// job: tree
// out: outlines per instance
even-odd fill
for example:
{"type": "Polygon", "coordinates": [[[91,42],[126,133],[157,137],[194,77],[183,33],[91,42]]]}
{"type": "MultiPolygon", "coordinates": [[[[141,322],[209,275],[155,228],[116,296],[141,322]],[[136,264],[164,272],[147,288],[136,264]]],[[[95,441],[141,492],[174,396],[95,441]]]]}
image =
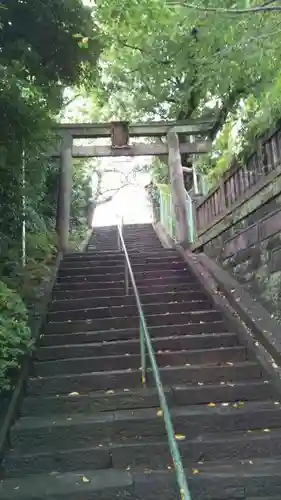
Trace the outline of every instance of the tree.
{"type": "MultiPolygon", "coordinates": [[[[150,0],[134,1],[98,0],[96,14],[99,25],[106,38],[106,47],[102,55],[103,83],[109,99],[115,103],[115,117],[127,118],[129,113],[143,119],[182,119],[201,116],[214,115],[214,126],[210,136],[215,142],[213,157],[200,159],[212,169],[215,159],[223,154],[218,170],[227,168],[229,155],[222,153],[221,143],[216,145],[216,139],[229,121],[233,124],[243,116],[243,131],[249,139],[262,129],[256,123],[261,121],[262,111],[246,115],[241,110],[240,103],[252,98],[257,102],[265,103],[279,79],[279,64],[281,53],[280,7],[276,8],[274,1],[246,0],[226,0],[222,8],[220,0],[198,0],[192,2],[150,0]],[[250,126],[249,120],[254,121],[256,126],[250,126]],[[120,105],[116,112],[116,100],[120,105]]],[[[183,166],[191,166],[191,158],[182,156],[183,166]]],[[[243,142],[240,134],[237,151],[243,142]]],[[[275,115],[271,106],[271,115],[275,115]]],[[[269,115],[265,106],[265,114],[269,115]]]]}
{"type": "MultiPolygon", "coordinates": [[[[190,9],[176,5],[164,4],[158,0],[145,0],[141,2],[130,2],[126,0],[120,3],[113,0],[99,0],[97,14],[101,28],[110,41],[103,56],[106,77],[104,81],[108,92],[121,96],[132,95],[138,112],[151,117],[158,116],[165,118],[178,119],[202,115],[217,107],[217,119],[214,135],[221,128],[229,113],[237,107],[241,97],[253,92],[257,95],[272,82],[279,70],[280,46],[280,36],[279,17],[274,15],[224,17],[222,22],[222,14],[190,9]]],[[[221,2],[208,0],[197,4],[206,7],[219,7],[221,2]]],[[[228,0],[224,4],[225,8],[232,9],[232,1],[228,0]]],[[[240,0],[236,5],[245,7],[245,1],[240,0]]]]}

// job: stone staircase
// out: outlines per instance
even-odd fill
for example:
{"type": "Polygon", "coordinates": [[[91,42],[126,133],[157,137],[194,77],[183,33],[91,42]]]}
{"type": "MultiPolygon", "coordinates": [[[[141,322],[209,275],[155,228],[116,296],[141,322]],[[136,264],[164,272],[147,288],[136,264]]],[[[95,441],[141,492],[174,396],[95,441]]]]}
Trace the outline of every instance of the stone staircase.
{"type": "MultiPolygon", "coordinates": [[[[22,406],[22,415],[12,429],[12,448],[3,461],[0,500],[110,500],[117,499],[146,500],[176,500],[179,495],[156,390],[151,373],[147,390],[140,389],[139,320],[133,294],[124,296],[124,255],[117,251],[116,228],[96,229],[85,254],[67,254],[60,267],[41,344],[28,385],[28,394],[22,406]]],[[[124,226],[124,235],[164,385],[193,500],[245,499],[250,500],[281,500],[281,417],[280,404],[270,381],[264,376],[258,363],[238,340],[237,334],[228,329],[220,312],[215,310],[189,268],[175,251],[162,248],[150,225],[124,226]]]]}

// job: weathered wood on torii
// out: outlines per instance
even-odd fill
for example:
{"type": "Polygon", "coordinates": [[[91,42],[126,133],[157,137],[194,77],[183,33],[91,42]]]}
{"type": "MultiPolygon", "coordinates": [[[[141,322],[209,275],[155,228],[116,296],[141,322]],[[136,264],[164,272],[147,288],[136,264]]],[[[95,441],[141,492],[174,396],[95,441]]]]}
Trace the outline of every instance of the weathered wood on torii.
{"type": "Polygon", "coordinates": [[[213,124],[213,120],[205,119],[201,120],[190,120],[178,122],[157,122],[134,124],[122,122],[87,124],[62,124],[57,128],[62,138],[60,150],[52,152],[49,156],[61,158],[60,179],[58,202],[58,208],[57,227],[60,250],[65,252],[68,248],[72,184],[72,169],[73,157],[77,158],[118,156],[169,155],[170,173],[174,205],[176,209],[176,222],[178,239],[183,243],[188,240],[188,232],[185,201],[183,196],[184,186],[180,155],[181,153],[196,154],[209,152],[211,146],[210,141],[204,140],[185,142],[179,145],[178,134],[198,136],[206,136],[213,124]],[[103,137],[111,137],[111,146],[73,146],[74,139],[89,138],[101,138],[103,137]],[[130,137],[167,137],[167,142],[140,144],[129,144],[130,137]],[[178,174],[181,167],[181,175],[178,174]]]}

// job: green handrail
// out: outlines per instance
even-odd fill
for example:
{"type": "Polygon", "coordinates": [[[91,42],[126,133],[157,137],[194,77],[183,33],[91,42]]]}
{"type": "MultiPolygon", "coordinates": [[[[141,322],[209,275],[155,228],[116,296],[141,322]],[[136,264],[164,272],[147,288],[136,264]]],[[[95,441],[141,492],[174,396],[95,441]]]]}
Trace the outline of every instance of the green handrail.
{"type": "Polygon", "coordinates": [[[118,248],[123,250],[125,258],[125,264],[126,268],[125,275],[125,286],[128,291],[128,282],[126,283],[126,276],[130,277],[132,287],[135,297],[139,315],[140,323],[140,341],[141,363],[141,378],[142,384],[145,388],[147,381],[147,374],[146,351],[147,351],[156,385],[158,393],[160,404],[167,433],[169,446],[175,469],[178,484],[180,491],[181,500],[192,500],[187,482],[177,441],[176,441],[174,428],[168,406],[167,401],[161,380],[157,363],[151,339],[146,322],[141,302],[130,261],[123,236],[122,226],[123,220],[120,225],[117,222],[118,238],[118,248]]]}

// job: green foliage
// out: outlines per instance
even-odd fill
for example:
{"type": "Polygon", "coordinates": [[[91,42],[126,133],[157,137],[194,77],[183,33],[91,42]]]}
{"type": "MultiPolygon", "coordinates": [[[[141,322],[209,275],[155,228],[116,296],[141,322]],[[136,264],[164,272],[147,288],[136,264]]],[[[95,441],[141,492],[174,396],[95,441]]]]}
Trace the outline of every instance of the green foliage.
{"type": "MultiPolygon", "coordinates": [[[[129,95],[129,106],[151,116],[156,114],[164,118],[174,118],[200,115],[216,106],[227,108],[227,113],[236,107],[241,97],[253,91],[257,95],[271,83],[279,69],[281,32],[279,25],[279,17],[274,15],[229,17],[216,14],[184,9],[184,3],[173,6],[158,0],[145,0],[139,2],[108,0],[97,0],[97,18],[102,30],[107,36],[107,48],[103,56],[107,65],[105,84],[108,92],[115,93],[125,103],[129,95]]],[[[205,7],[221,5],[220,0],[199,0],[195,3],[205,7]]],[[[237,7],[244,6],[244,0],[238,0],[237,7]]],[[[230,8],[233,2],[229,0],[223,3],[230,8]]]]}
{"type": "Polygon", "coordinates": [[[22,300],[16,292],[8,288],[4,283],[0,281],[0,351],[1,355],[0,360],[0,392],[11,388],[12,381],[23,356],[31,351],[33,345],[30,330],[28,326],[28,317],[26,308],[22,300]]]}
{"type": "MultiPolygon", "coordinates": [[[[0,114],[2,118],[0,128],[0,269],[2,284],[0,290],[0,299],[9,309],[9,316],[1,314],[0,353],[0,392],[11,369],[16,368],[21,349],[29,348],[26,321],[18,293],[28,307],[40,297],[40,289],[42,282],[50,277],[50,271],[56,252],[56,213],[59,178],[59,167],[57,162],[51,162],[45,154],[56,142],[57,138],[52,131],[56,116],[62,109],[64,88],[68,85],[80,86],[83,80],[83,87],[93,85],[96,77],[96,65],[100,50],[100,39],[90,11],[80,0],[9,0],[0,14],[0,114]],[[22,252],[24,219],[26,232],[26,265],[23,267],[22,252]]],[[[86,189],[84,176],[75,171],[74,190],[75,194],[72,210],[73,219],[81,221],[85,215],[86,189]]]]}
{"type": "Polygon", "coordinates": [[[281,117],[281,74],[280,71],[275,80],[258,98],[253,93],[243,100],[235,113],[232,113],[215,140],[213,144],[212,154],[199,158],[198,169],[205,175],[211,186],[216,184],[222,174],[230,167],[231,163],[235,158],[242,163],[247,161],[249,155],[256,147],[258,139],[271,128],[279,124],[281,117]]]}
{"type": "MultiPolygon", "coordinates": [[[[229,165],[234,155],[240,154],[242,150],[251,148],[257,136],[277,119],[280,106],[280,71],[281,43],[280,16],[275,14],[227,15],[220,12],[204,12],[206,8],[221,8],[221,0],[197,0],[193,2],[199,9],[184,8],[185,2],[163,2],[159,0],[144,0],[140,2],[125,0],[96,0],[95,14],[101,30],[106,37],[103,55],[103,86],[110,99],[115,118],[137,117],[144,119],[182,119],[191,117],[215,115],[215,126],[211,136],[214,141],[213,155],[200,158],[200,170],[208,172],[209,181],[213,183],[229,165]],[[241,107],[241,101],[248,102],[257,103],[247,117],[241,107]]],[[[245,9],[245,0],[236,0],[235,9],[245,9]]],[[[222,6],[227,9],[233,9],[233,0],[226,0],[222,6]]],[[[259,5],[260,0],[250,0],[246,2],[249,8],[259,5]]]]}
{"type": "Polygon", "coordinates": [[[167,163],[162,162],[159,158],[154,158],[152,161],[151,165],[152,177],[153,181],[157,184],[168,184],[169,182],[169,171],[167,163]]]}

